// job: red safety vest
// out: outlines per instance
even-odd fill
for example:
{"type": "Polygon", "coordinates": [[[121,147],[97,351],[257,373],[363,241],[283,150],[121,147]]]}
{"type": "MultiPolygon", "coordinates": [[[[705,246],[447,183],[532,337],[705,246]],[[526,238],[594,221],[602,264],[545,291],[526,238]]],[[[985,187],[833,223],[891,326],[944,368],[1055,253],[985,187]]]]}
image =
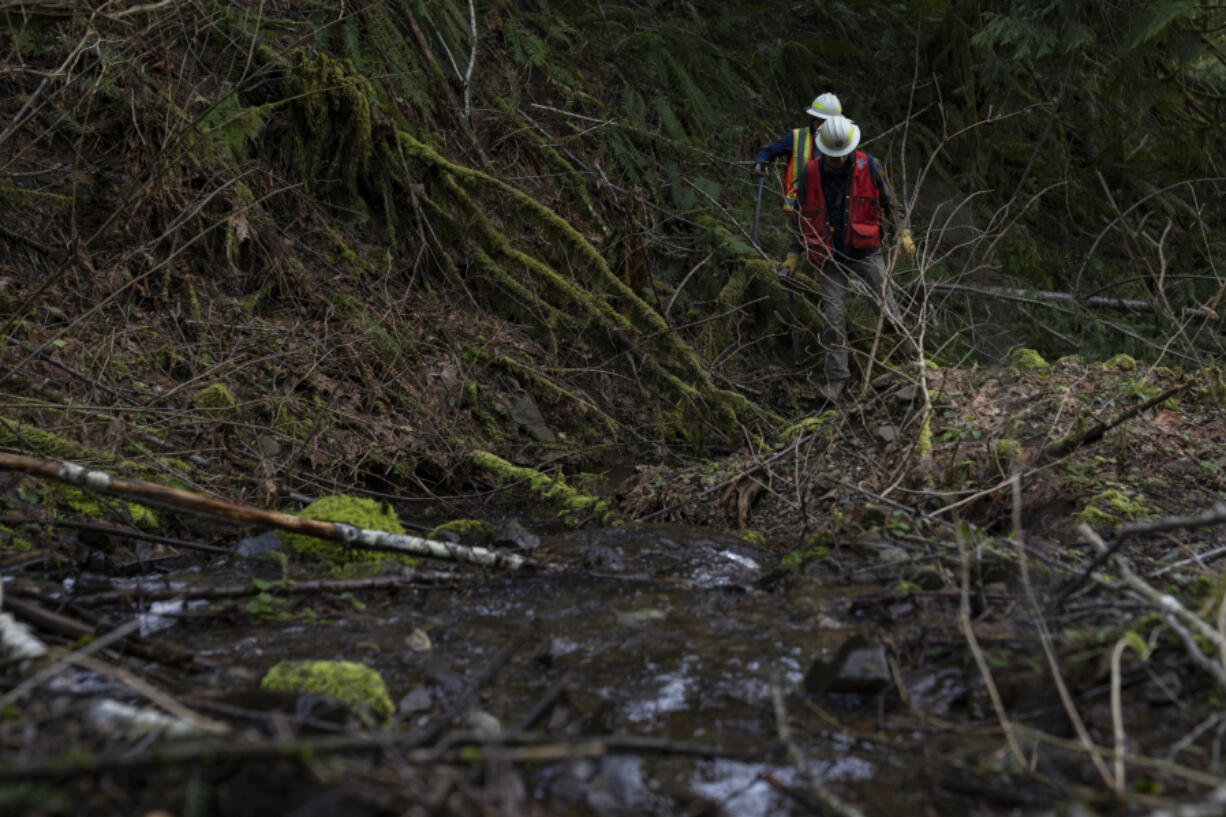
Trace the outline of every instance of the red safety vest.
{"type": "MultiPolygon", "coordinates": [[[[879,191],[873,183],[866,153],[857,150],[854,155],[850,188],[845,201],[848,211],[845,215],[846,232],[843,244],[850,249],[859,250],[875,248],[881,245],[882,230],[881,225],[879,191]]],[[[808,161],[803,187],[799,220],[803,244],[809,260],[816,265],[829,258],[831,227],[829,223],[818,158],[808,161]]]]}
{"type": "Polygon", "coordinates": [[[789,214],[795,211],[798,192],[798,175],[795,171],[796,167],[806,168],[812,156],[813,139],[808,127],[792,130],[792,152],[784,172],[782,181],[783,193],[783,202],[782,211],[789,214]]]}

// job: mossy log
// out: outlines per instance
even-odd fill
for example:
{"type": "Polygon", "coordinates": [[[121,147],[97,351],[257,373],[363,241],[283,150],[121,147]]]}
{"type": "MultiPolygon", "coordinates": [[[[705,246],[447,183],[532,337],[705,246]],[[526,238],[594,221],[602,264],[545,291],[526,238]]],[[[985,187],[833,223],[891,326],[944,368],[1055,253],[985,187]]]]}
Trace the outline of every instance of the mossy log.
{"type": "Polygon", "coordinates": [[[474,465],[493,476],[500,485],[522,484],[538,497],[557,509],[560,517],[568,524],[573,526],[589,520],[603,524],[610,521],[612,512],[603,500],[575,489],[552,477],[533,469],[514,465],[489,452],[478,450],[469,455],[474,465]]]}

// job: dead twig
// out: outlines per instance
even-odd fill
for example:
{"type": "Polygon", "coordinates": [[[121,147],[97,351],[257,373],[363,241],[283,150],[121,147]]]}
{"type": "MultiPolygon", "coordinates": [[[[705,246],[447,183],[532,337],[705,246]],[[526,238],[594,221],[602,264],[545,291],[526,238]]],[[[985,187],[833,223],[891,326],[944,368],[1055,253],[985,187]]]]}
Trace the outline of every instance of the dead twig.
{"type": "Polygon", "coordinates": [[[1155,397],[1121,412],[1108,421],[1098,423],[1086,430],[1079,432],[1075,431],[1042,449],[1039,455],[1039,461],[1055,459],[1066,455],[1081,447],[1099,440],[1106,432],[1145,411],[1183,392],[1191,386],[1191,382],[1186,382],[1167,389],[1155,397]]]}
{"type": "Polygon", "coordinates": [[[782,693],[778,685],[772,685],[771,692],[773,707],[776,720],[778,737],[787,749],[789,756],[799,772],[806,781],[812,794],[823,807],[823,811],[843,817],[863,817],[863,812],[856,806],[847,802],[834,793],[812,772],[808,761],[791,735],[787,714],[782,693]]]}
{"type": "Polygon", "coordinates": [[[116,589],[72,598],[76,604],[105,604],[128,600],[153,601],[173,598],[196,599],[219,599],[240,598],[267,592],[286,595],[313,595],[323,593],[347,593],[434,583],[441,584],[454,581],[457,575],[441,572],[414,572],[408,575],[377,576],[363,579],[321,580],[287,583],[276,583],[262,589],[253,583],[197,588],[135,586],[116,589]]]}
{"type": "MultiPolygon", "coordinates": [[[[147,751],[84,757],[78,752],[24,761],[0,763],[0,782],[73,779],[83,776],[146,769],[234,762],[275,757],[309,763],[323,756],[358,751],[376,751],[404,745],[413,736],[384,733],[332,735],[258,743],[211,740],[161,746],[147,751]]],[[[410,748],[397,755],[400,761],[412,765],[482,763],[492,754],[505,761],[539,763],[624,754],[719,758],[747,761],[762,757],[774,747],[752,750],[728,750],[717,746],[645,736],[609,736],[567,740],[511,733],[492,738],[486,734],[452,733],[446,747],[410,748]]]]}
{"type": "MultiPolygon", "coordinates": [[[[1226,503],[1217,502],[1212,509],[1194,516],[1168,517],[1154,521],[1129,523],[1122,526],[1113,537],[1083,571],[1079,577],[1060,592],[1052,603],[1052,608],[1058,610],[1066,599],[1086,582],[1092,573],[1096,570],[1109,558],[1117,553],[1129,537],[1138,536],[1178,529],[1191,529],[1226,524],[1226,503]]],[[[1177,566],[1188,563],[1195,560],[1186,560],[1159,571],[1156,575],[1160,575],[1177,566]]]]}

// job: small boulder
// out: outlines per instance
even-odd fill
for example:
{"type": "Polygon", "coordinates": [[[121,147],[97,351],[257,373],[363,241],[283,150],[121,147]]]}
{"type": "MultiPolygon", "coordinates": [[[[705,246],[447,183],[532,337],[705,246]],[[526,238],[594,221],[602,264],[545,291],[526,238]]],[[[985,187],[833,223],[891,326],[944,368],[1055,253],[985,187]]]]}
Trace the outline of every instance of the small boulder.
{"type": "Polygon", "coordinates": [[[540,546],[540,537],[528,530],[519,521],[512,519],[506,519],[499,522],[494,530],[492,543],[497,546],[518,548],[524,550],[533,550],[540,546]]]}
{"type": "Polygon", "coordinates": [[[830,694],[852,694],[864,696],[875,695],[891,685],[892,681],[888,660],[884,646],[871,641],[861,634],[856,634],[846,640],[832,660],[817,659],[805,675],[803,683],[806,691],[815,696],[830,694]]]}
{"type": "Polygon", "coordinates": [[[517,397],[509,408],[512,419],[526,430],[536,441],[544,443],[557,443],[557,437],[555,433],[546,423],[539,409],[531,399],[526,397],[517,397]]]}
{"type": "Polygon", "coordinates": [[[393,713],[395,709],[382,676],[376,671],[360,663],[345,661],[309,660],[305,661],[284,661],[271,668],[260,683],[261,689],[275,692],[279,691],[329,696],[342,702],[369,727],[384,723],[393,713]]]}

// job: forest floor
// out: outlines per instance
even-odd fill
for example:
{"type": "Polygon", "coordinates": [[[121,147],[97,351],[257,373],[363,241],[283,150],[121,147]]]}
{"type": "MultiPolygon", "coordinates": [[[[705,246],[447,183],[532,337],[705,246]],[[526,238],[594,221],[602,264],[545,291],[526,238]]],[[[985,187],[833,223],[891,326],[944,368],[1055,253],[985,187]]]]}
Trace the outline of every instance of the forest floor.
{"type": "MultiPolygon", "coordinates": [[[[183,815],[269,804],[250,789],[269,774],[307,814],[344,804],[355,813],[493,813],[709,813],[799,812],[843,796],[873,814],[900,808],[986,814],[1021,807],[1043,811],[1073,796],[1107,811],[1195,796],[1214,778],[1226,729],[1214,709],[1215,659],[1203,633],[1159,601],[1168,592],[1187,616],[1208,616],[1223,596],[1212,560],[1226,552],[1222,529],[1226,428],[1220,372],[1152,368],[1124,356],[1103,362],[1018,355],[1010,368],[926,368],[924,382],[902,370],[875,376],[835,406],[818,404],[805,377],[781,368],[771,383],[795,419],[722,455],[704,456],[689,446],[574,450],[586,419],[483,383],[478,402],[466,397],[457,352],[428,333],[406,370],[422,387],[410,416],[383,396],[351,388],[361,361],[319,355],[312,343],[327,329],[206,306],[197,320],[135,298],[126,322],[10,342],[6,446],[255,506],[289,508],[330,492],[368,496],[391,505],[408,529],[470,545],[517,550],[541,566],[520,576],[421,564],[341,568],[257,555],[257,531],[117,502],[16,474],[4,475],[5,607],[68,661],[41,678],[10,664],[4,797],[31,813],[118,813],[160,807],[183,815]],[[401,696],[393,730],[368,736],[352,714],[256,692],[260,677],[280,658],[355,658],[379,669],[401,696]],[[517,461],[601,496],[613,513],[604,523],[560,517],[535,491],[478,473],[456,440],[487,441],[493,428],[517,461]],[[149,732],[98,720],[89,707],[112,697],[183,708],[229,741],[150,751],[149,732]],[[211,355],[229,396],[208,401],[212,376],[181,382],[141,364],[155,338],[180,334],[193,355],[211,355]],[[576,772],[581,754],[613,758],[697,757],[692,768],[652,760],[622,783],[614,760],[576,772]],[[821,736],[833,733],[870,772],[840,771],[821,736]],[[520,728],[474,737],[471,710],[520,728]],[[848,664],[865,650],[890,664],[885,677],[848,664]],[[786,707],[801,735],[781,744],[776,704],[786,707]],[[1094,538],[1117,548],[1122,561],[1091,565],[1094,538]],[[807,777],[804,755],[827,761],[827,784],[807,777]],[[1110,767],[1114,745],[1127,748],[1127,784],[1110,767]],[[323,755],[300,772],[269,757],[323,755]],[[406,752],[370,762],[370,747],[390,741],[406,752]],[[311,421],[314,394],[327,401],[329,423],[311,421]],[[926,390],[931,450],[920,452],[926,390]],[[410,659],[419,630],[433,659],[410,659]],[[485,746],[465,765],[456,745],[485,746]],[[1009,746],[1024,746],[1029,768],[1010,759],[1009,746]],[[899,752],[916,755],[916,764],[893,769],[899,752]],[[275,392],[266,385],[285,378],[300,386],[275,392]],[[107,382],[88,376],[105,356],[107,382]],[[1057,676],[1072,703],[1057,707],[1057,676]],[[58,793],[36,780],[69,780],[58,793]]],[[[449,321],[481,320],[451,311],[421,318],[442,339],[449,321]]],[[[636,401],[611,397],[604,410],[634,423],[636,401]]]]}

